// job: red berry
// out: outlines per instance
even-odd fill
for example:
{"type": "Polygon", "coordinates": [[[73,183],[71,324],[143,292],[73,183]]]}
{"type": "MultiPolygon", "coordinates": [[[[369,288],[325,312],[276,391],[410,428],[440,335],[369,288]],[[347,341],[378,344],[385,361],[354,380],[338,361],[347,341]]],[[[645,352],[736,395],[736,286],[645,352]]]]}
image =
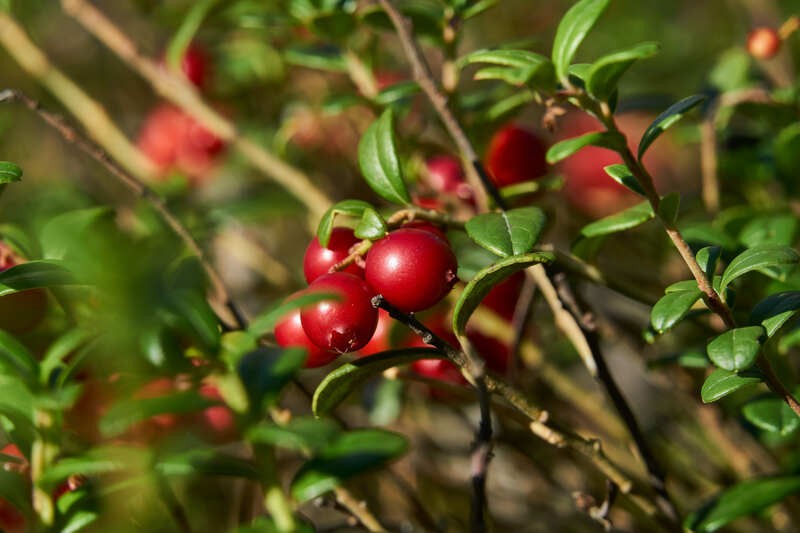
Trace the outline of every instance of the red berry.
{"type": "Polygon", "coordinates": [[[438,237],[448,244],[449,242],[446,234],[442,228],[430,222],[423,220],[413,220],[403,225],[403,228],[410,229],[415,229],[428,232],[438,237]]]}
{"type": "Polygon", "coordinates": [[[492,138],[487,153],[487,169],[492,180],[498,187],[502,187],[539,178],[547,174],[547,166],[545,157],[546,146],[537,136],[525,129],[509,124],[500,129],[492,138]]]}
{"type": "Polygon", "coordinates": [[[277,343],[284,348],[297,347],[305,349],[307,353],[307,358],[305,362],[305,368],[316,368],[327,364],[337,358],[339,354],[322,349],[312,342],[306,334],[301,323],[300,309],[295,309],[286,315],[276,324],[274,332],[277,343]]]}
{"type": "Polygon", "coordinates": [[[338,300],[324,300],[301,310],[301,320],[303,328],[311,341],[321,348],[341,353],[353,352],[363,347],[371,340],[376,328],[378,316],[377,309],[372,306],[371,299],[374,294],[372,290],[361,278],[345,272],[335,272],[318,277],[306,290],[305,293],[330,294],[337,296],[338,300]]]}
{"type": "Polygon", "coordinates": [[[511,353],[510,348],[497,339],[483,334],[477,331],[468,331],[467,336],[472,345],[485,362],[488,369],[499,374],[504,374],[508,371],[511,353]]]}
{"type": "Polygon", "coordinates": [[[3,498],[0,498],[0,531],[7,533],[21,533],[25,531],[25,517],[13,505],[3,498]]]}
{"type": "Polygon", "coordinates": [[[386,311],[380,309],[378,313],[378,320],[376,328],[371,340],[363,348],[359,350],[359,355],[363,357],[371,355],[391,349],[390,338],[391,328],[393,324],[393,320],[386,311]]]}
{"type": "Polygon", "coordinates": [[[510,321],[513,317],[517,301],[521,291],[526,275],[522,272],[517,272],[497,285],[492,288],[482,301],[482,305],[484,305],[505,319],[510,321]]]}
{"type": "Polygon", "coordinates": [[[196,86],[200,89],[204,88],[206,84],[209,67],[209,57],[204,49],[195,44],[191,44],[186,50],[181,60],[181,70],[186,77],[196,86]]]}
{"type": "MultiPolygon", "coordinates": [[[[225,405],[216,405],[205,409],[202,413],[202,424],[206,430],[204,433],[210,435],[215,442],[232,441],[236,434],[236,425],[234,415],[230,408],[225,405]]],[[[209,384],[205,384],[200,387],[199,392],[203,397],[216,401],[221,401],[222,398],[216,386],[209,384]]]]}
{"type": "Polygon", "coordinates": [[[415,361],[411,365],[411,369],[420,376],[443,381],[455,384],[464,384],[466,381],[461,373],[458,369],[451,361],[444,359],[424,359],[415,361]]]}
{"type": "MultiPolygon", "coordinates": [[[[328,273],[331,267],[348,257],[351,247],[359,241],[355,236],[352,230],[348,228],[337,227],[333,229],[327,247],[322,247],[317,236],[312,240],[306,250],[303,261],[303,266],[306,282],[310,284],[320,276],[328,273]]],[[[363,277],[363,269],[358,265],[354,263],[347,267],[344,271],[359,276],[363,277]]]]}
{"type": "Polygon", "coordinates": [[[782,42],[781,37],[775,29],[768,27],[759,27],[754,29],[747,35],[746,48],[750,55],[758,59],[769,59],[775,56],[779,52],[782,42]]]}
{"type": "Polygon", "coordinates": [[[372,288],[382,295],[388,302],[404,312],[414,312],[429,308],[439,301],[449,292],[456,280],[457,264],[456,258],[448,243],[429,232],[413,229],[401,228],[392,232],[374,244],[367,254],[365,268],[365,278],[372,288]]]}
{"type": "Polygon", "coordinates": [[[471,202],[474,198],[474,193],[471,186],[465,180],[465,178],[460,160],[450,155],[439,155],[428,159],[426,163],[427,173],[427,183],[434,190],[441,193],[453,195],[464,201],[471,202]]]}

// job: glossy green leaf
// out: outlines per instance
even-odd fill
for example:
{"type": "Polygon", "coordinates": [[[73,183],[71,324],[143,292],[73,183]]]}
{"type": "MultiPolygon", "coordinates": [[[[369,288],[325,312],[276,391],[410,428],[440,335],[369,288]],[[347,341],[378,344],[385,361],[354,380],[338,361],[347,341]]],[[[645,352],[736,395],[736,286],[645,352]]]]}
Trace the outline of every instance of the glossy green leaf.
{"type": "Polygon", "coordinates": [[[683,280],[673,283],[665,288],[665,294],[684,291],[690,291],[697,290],[698,288],[696,280],[692,279],[688,280],[683,280]]]}
{"type": "Polygon", "coordinates": [[[205,296],[195,291],[182,289],[173,291],[170,295],[170,306],[190,327],[195,336],[207,350],[213,351],[218,347],[221,333],[219,320],[207,301],[205,296]]]}
{"type": "Polygon", "coordinates": [[[799,223],[797,217],[791,213],[779,213],[756,217],[746,223],[739,233],[738,239],[745,247],[750,248],[760,245],[767,244],[790,246],[794,241],[796,237],[799,223]]]}
{"type": "Polygon", "coordinates": [[[752,369],[738,373],[722,369],[717,369],[707,377],[701,388],[701,398],[704,403],[712,403],[728,395],[745,386],[759,383],[763,380],[760,373],[752,369]]]}
{"type": "Polygon", "coordinates": [[[584,226],[581,231],[581,234],[586,237],[596,237],[622,231],[636,227],[654,218],[652,208],[648,202],[643,202],[621,212],[601,219],[584,226]]]}
{"type": "Polygon", "coordinates": [[[362,429],[342,434],[301,467],[292,482],[291,493],[298,501],[307,501],[322,495],[354,476],[384,465],[404,454],[408,447],[406,439],[402,436],[392,432],[376,429],[362,429]]]}
{"type": "Polygon", "coordinates": [[[319,417],[329,413],[345,400],[349,394],[369,379],[379,375],[385,370],[401,365],[408,364],[421,359],[446,358],[443,354],[437,350],[430,348],[408,348],[388,351],[355,360],[349,363],[344,364],[328,374],[319,385],[315,391],[312,402],[312,409],[315,416],[319,417]]]}
{"type": "Polygon", "coordinates": [[[84,240],[87,233],[95,223],[113,216],[113,210],[107,207],[95,207],[71,211],[52,217],[41,230],[40,239],[44,259],[63,259],[71,251],[78,252],[72,249],[84,240]]]}
{"type": "Polygon", "coordinates": [[[13,163],[5,161],[0,161],[0,185],[20,181],[23,175],[22,169],[17,165],[13,163]]]}
{"type": "Polygon", "coordinates": [[[298,348],[280,350],[262,347],[241,358],[237,366],[237,370],[248,397],[248,405],[255,415],[259,415],[266,409],[277,402],[284,387],[293,379],[303,366],[307,356],[305,350],[298,348]]]}
{"type": "Polygon", "coordinates": [[[742,408],[742,413],[747,420],[757,427],[765,431],[773,433],[777,433],[783,436],[789,435],[800,427],[800,418],[782,399],[771,394],[768,394],[748,402],[742,408]]]}
{"type": "Polygon", "coordinates": [[[684,524],[689,530],[699,533],[710,533],[716,531],[736,519],[745,516],[755,514],[793,494],[800,491],[800,476],[787,476],[747,480],[723,491],[699,509],[687,517],[684,524]]]}
{"type": "Polygon", "coordinates": [[[58,261],[36,260],[20,264],[0,272],[0,296],[35,288],[41,288],[77,284],[78,282],[67,268],[58,261]]]}
{"type": "Polygon", "coordinates": [[[768,337],[772,337],[786,322],[800,310],[800,291],[788,291],[770,295],[755,306],[750,315],[750,324],[761,324],[765,329],[768,337]]]}
{"type": "Polygon", "coordinates": [[[553,44],[552,57],[558,79],[565,83],[569,66],[578,48],[584,39],[608,5],[609,0],[581,0],[569,9],[559,23],[553,44]]]}
{"type": "Polygon", "coordinates": [[[554,164],[574,154],[583,148],[590,146],[595,146],[614,149],[624,146],[623,137],[619,134],[606,131],[601,132],[592,132],[558,142],[549,148],[546,154],[546,159],[549,164],[554,164]]]}
{"type": "Polygon", "coordinates": [[[344,215],[356,218],[360,218],[366,209],[372,209],[371,204],[360,200],[344,200],[333,205],[327,210],[320,220],[317,231],[317,236],[322,247],[327,246],[334,226],[334,222],[337,215],[344,215]]]}
{"type": "Polygon", "coordinates": [[[162,475],[169,477],[174,476],[192,476],[196,475],[215,476],[222,476],[255,480],[260,480],[260,474],[256,465],[250,460],[211,449],[198,449],[182,453],[174,454],[159,458],[154,466],[154,470],[162,475]]]}
{"type": "Polygon", "coordinates": [[[385,236],[387,232],[387,224],[378,212],[371,208],[364,209],[362,217],[354,231],[355,236],[360,239],[364,239],[377,240],[385,236]]]}
{"type": "Polygon", "coordinates": [[[776,245],[761,245],[746,250],[734,258],[725,270],[722,276],[720,291],[724,290],[730,282],[743,275],[754,270],[759,270],[771,267],[788,265],[797,263],[800,258],[800,254],[793,249],[786,246],[776,245]]]}
{"type": "Polygon", "coordinates": [[[462,20],[467,20],[481,14],[492,7],[498,4],[500,0],[479,0],[475,2],[466,2],[463,9],[460,14],[462,20]]]}
{"type": "Polygon", "coordinates": [[[463,281],[468,281],[474,277],[478,272],[490,265],[497,259],[497,255],[477,244],[463,231],[449,231],[448,238],[455,253],[458,261],[458,278],[463,281]]]}
{"type": "MultiPolygon", "coordinates": [[[[0,468],[0,500],[9,503],[15,508],[24,513],[30,514],[32,511],[30,503],[30,486],[28,480],[18,473],[13,472],[0,468]]],[[[7,512],[4,508],[4,513],[7,512]]]]}
{"type": "Polygon", "coordinates": [[[6,331],[0,329],[0,369],[3,373],[21,378],[26,383],[31,385],[37,381],[39,370],[38,364],[27,348],[6,331]]]}
{"type": "Polygon", "coordinates": [[[114,445],[93,449],[81,456],[64,458],[47,468],[38,484],[46,489],[54,488],[71,476],[76,475],[91,477],[112,473],[125,471],[136,472],[142,472],[149,468],[149,462],[153,453],[145,448],[119,445],[114,445]]]}
{"type": "Polygon", "coordinates": [[[654,120],[644,133],[639,143],[638,154],[638,158],[641,159],[646,151],[653,142],[667,129],[682,118],[687,112],[705,100],[705,95],[693,95],[678,101],[663,112],[654,120]]]}
{"type": "Polygon", "coordinates": [[[308,453],[318,451],[340,435],[341,429],[332,420],[309,417],[296,417],[284,425],[264,422],[251,428],[247,433],[247,440],[254,443],[267,444],[308,453]]]}
{"type": "Polygon", "coordinates": [[[520,86],[530,83],[534,88],[546,90],[552,89],[555,85],[554,67],[549,59],[536,53],[525,50],[501,49],[497,50],[480,50],[467,55],[459,61],[459,65],[481,63],[496,65],[492,67],[484,67],[473,76],[475,80],[488,79],[499,79],[513,85],[520,86]]]}
{"type": "Polygon", "coordinates": [[[661,198],[661,201],[658,208],[659,216],[666,222],[673,225],[676,223],[678,217],[680,206],[680,195],[676,193],[671,193],[661,198]]]}
{"type": "Polygon", "coordinates": [[[766,335],[765,329],[761,326],[750,326],[729,330],[711,340],[707,345],[707,352],[710,359],[717,367],[731,371],[741,371],[751,366],[755,361],[766,335]]]}
{"type": "Polygon", "coordinates": [[[183,18],[180,25],[167,46],[166,55],[167,63],[174,71],[179,72],[181,67],[181,62],[196,33],[199,29],[203,21],[217,0],[197,0],[191,7],[183,18]]]}
{"type": "Polygon", "coordinates": [[[182,414],[200,411],[219,403],[210,400],[193,391],[175,393],[153,398],[131,399],[122,400],[114,404],[100,420],[99,427],[102,434],[107,437],[117,436],[125,432],[134,425],[157,415],[168,414],[182,414]]]}
{"type": "Polygon", "coordinates": [[[453,330],[456,335],[463,335],[469,318],[489,291],[495,286],[511,275],[528,267],[536,264],[553,262],[554,258],[552,254],[546,253],[531,253],[523,255],[509,257],[491,265],[480,272],[467,283],[453,311],[453,330]]]}
{"type": "Polygon", "coordinates": [[[410,97],[420,92],[421,90],[417,82],[409,80],[393,84],[379,91],[373,101],[380,106],[387,106],[399,102],[409,100],[410,102],[410,97]]]}
{"type": "Polygon", "coordinates": [[[622,185],[642,196],[645,196],[645,193],[641,186],[625,164],[615,164],[604,167],[605,172],[613,179],[622,185]]]}
{"type": "Polygon", "coordinates": [[[546,222],[546,218],[542,210],[536,207],[523,207],[499,213],[487,213],[476,216],[465,223],[465,229],[472,240],[481,246],[501,257],[524,254],[531,250],[536,243],[546,222]]]}
{"type": "Polygon", "coordinates": [[[399,160],[396,150],[393,128],[393,115],[391,109],[387,109],[378,119],[373,122],[364,134],[359,144],[358,151],[358,157],[361,171],[369,186],[380,196],[390,202],[403,205],[410,203],[410,197],[403,179],[399,160]]]}
{"type": "Polygon", "coordinates": [[[315,69],[336,72],[345,72],[347,69],[347,63],[341,51],[338,47],[331,45],[299,46],[288,46],[284,51],[284,60],[290,64],[315,69]]]}
{"type": "Polygon", "coordinates": [[[654,42],[646,42],[634,46],[628,49],[609,54],[594,62],[588,75],[586,86],[590,94],[602,101],[608,100],[616,89],[618,81],[621,77],[635,61],[651,57],[659,51],[659,45],[654,42]]]}
{"type": "Polygon", "coordinates": [[[338,301],[341,297],[338,293],[300,293],[289,298],[278,305],[256,316],[250,323],[247,330],[252,336],[258,338],[270,333],[274,330],[276,324],[287,314],[291,311],[309,306],[321,301],[328,300],[338,301]]]}
{"type": "Polygon", "coordinates": [[[699,265],[705,274],[707,279],[713,280],[716,270],[718,262],[721,256],[722,249],[718,246],[712,246],[708,247],[705,247],[699,250],[696,254],[696,259],[699,265]]]}
{"type": "Polygon", "coordinates": [[[651,311],[651,324],[654,330],[659,333],[663,333],[670,329],[683,319],[692,307],[700,298],[702,294],[700,290],[695,286],[694,290],[671,292],[666,294],[656,302],[651,311]]]}

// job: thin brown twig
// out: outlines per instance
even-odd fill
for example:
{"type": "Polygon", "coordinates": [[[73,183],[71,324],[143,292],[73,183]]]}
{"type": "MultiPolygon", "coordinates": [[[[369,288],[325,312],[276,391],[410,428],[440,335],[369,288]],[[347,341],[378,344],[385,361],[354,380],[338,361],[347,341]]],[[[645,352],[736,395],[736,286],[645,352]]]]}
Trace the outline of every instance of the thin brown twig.
{"type": "Polygon", "coordinates": [[[189,231],[168,208],[162,198],[140,180],[122,168],[101,148],[67,123],[63,117],[46,110],[36,101],[19,91],[7,89],[0,92],[0,102],[19,102],[34,113],[49,126],[56,130],[67,143],[77,148],[102,166],[123,185],[138,197],[146,201],[198,259],[203,267],[212,285],[213,295],[211,301],[218,313],[226,316],[227,320],[240,329],[244,328],[246,322],[242,313],[231,299],[219,275],[207,259],[205,253],[189,231]]]}
{"type": "Polygon", "coordinates": [[[134,42],[101,12],[85,0],[61,0],[62,8],[88,31],[115,53],[124,62],[149,83],[156,92],[188,113],[210,131],[233,146],[253,165],[301,201],[309,210],[309,227],[315,227],[317,221],[332,203],[325,193],[305,174],[268,151],[253,139],[238,132],[235,125],[205,102],[193,85],[181,76],[161,67],[158,62],[141,54],[134,42]]]}

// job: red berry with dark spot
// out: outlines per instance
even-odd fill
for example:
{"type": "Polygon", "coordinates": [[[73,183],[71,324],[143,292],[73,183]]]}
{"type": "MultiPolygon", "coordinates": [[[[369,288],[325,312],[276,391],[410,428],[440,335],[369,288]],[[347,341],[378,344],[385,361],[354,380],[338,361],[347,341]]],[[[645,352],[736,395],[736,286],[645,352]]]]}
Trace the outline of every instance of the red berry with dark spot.
{"type": "Polygon", "coordinates": [[[502,187],[526,181],[534,180],[543,176],[547,173],[546,155],[546,146],[536,135],[529,131],[510,123],[501,129],[492,137],[487,154],[487,169],[495,185],[502,187]]]}
{"type": "Polygon", "coordinates": [[[345,272],[335,272],[318,277],[306,290],[305,294],[334,294],[338,299],[323,300],[300,311],[303,329],[310,340],[322,349],[343,353],[355,351],[365,346],[371,339],[376,329],[378,317],[377,309],[372,306],[371,299],[375,292],[361,278],[345,272]]]}
{"type": "Polygon", "coordinates": [[[457,279],[457,263],[455,255],[447,242],[429,232],[416,229],[401,228],[390,233],[384,238],[376,242],[368,252],[365,264],[365,278],[371,287],[385,298],[388,302],[404,312],[415,312],[429,308],[441,300],[450,290],[457,279]]]}
{"type": "Polygon", "coordinates": [[[295,309],[286,315],[276,324],[274,332],[277,343],[284,348],[297,347],[305,349],[307,353],[307,358],[305,362],[305,368],[316,368],[327,364],[337,358],[339,354],[320,348],[309,339],[304,330],[301,322],[300,309],[295,309]]]}
{"type": "MultiPolygon", "coordinates": [[[[323,247],[320,243],[318,237],[314,238],[308,246],[304,255],[303,266],[306,282],[310,284],[319,277],[330,272],[330,268],[348,257],[351,247],[359,241],[350,228],[333,228],[327,247],[323,247]]],[[[363,277],[363,269],[354,262],[343,271],[363,277]]]]}
{"type": "Polygon", "coordinates": [[[771,59],[779,52],[782,42],[781,37],[775,29],[768,27],[759,27],[754,29],[747,35],[746,48],[750,55],[758,59],[771,59]]]}

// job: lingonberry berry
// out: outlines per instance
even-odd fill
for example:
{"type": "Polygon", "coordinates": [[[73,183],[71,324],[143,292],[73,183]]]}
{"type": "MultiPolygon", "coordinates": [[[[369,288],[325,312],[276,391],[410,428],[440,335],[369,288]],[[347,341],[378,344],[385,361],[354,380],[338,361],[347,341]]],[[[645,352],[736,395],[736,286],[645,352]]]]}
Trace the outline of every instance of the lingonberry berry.
{"type": "MultiPolygon", "coordinates": [[[[348,257],[351,247],[359,241],[355,236],[352,230],[348,228],[338,227],[333,229],[327,247],[323,247],[320,243],[318,237],[314,238],[308,246],[303,259],[303,268],[306,282],[310,284],[320,276],[328,273],[331,267],[348,257]]],[[[354,263],[347,266],[343,271],[363,277],[363,270],[358,264],[354,263]]]]}
{"type": "Polygon", "coordinates": [[[758,59],[768,59],[772,58],[779,52],[782,42],[781,37],[775,29],[768,27],[757,27],[747,34],[746,48],[748,53],[752,56],[758,59]]]}
{"type": "Polygon", "coordinates": [[[413,220],[403,225],[403,228],[411,229],[415,229],[428,232],[438,237],[448,244],[449,242],[446,234],[442,228],[434,223],[423,220],[413,220]]]}
{"type": "Polygon", "coordinates": [[[360,278],[346,272],[334,272],[318,277],[306,290],[306,294],[331,294],[337,299],[327,299],[305,308],[301,312],[301,321],[303,329],[310,340],[322,349],[343,353],[355,351],[365,346],[371,339],[376,328],[378,316],[377,309],[372,306],[371,299],[375,292],[360,278]]]}
{"type": "Polygon", "coordinates": [[[450,155],[438,155],[427,160],[426,165],[427,174],[426,177],[427,184],[434,190],[440,193],[453,195],[464,201],[472,201],[474,197],[472,187],[466,182],[460,160],[450,155]]]}
{"type": "Polygon", "coordinates": [[[309,339],[304,330],[301,322],[300,309],[295,309],[287,314],[276,324],[274,332],[277,343],[284,348],[297,347],[305,349],[307,353],[307,357],[305,363],[305,368],[314,368],[323,366],[334,360],[340,354],[320,348],[309,339]]]}
{"type": "Polygon", "coordinates": [[[536,179],[543,176],[547,173],[546,155],[546,146],[536,135],[529,131],[513,124],[509,124],[500,129],[491,139],[487,154],[487,170],[495,185],[502,187],[536,179]]]}
{"type": "Polygon", "coordinates": [[[404,312],[414,312],[429,308],[439,301],[449,292],[456,280],[457,264],[456,258],[448,243],[430,232],[413,229],[401,228],[390,233],[382,239],[376,242],[368,252],[365,263],[365,278],[371,287],[385,298],[388,302],[404,312]]]}
{"type": "Polygon", "coordinates": [[[200,89],[204,88],[206,84],[208,76],[210,63],[208,55],[204,49],[196,44],[192,43],[186,50],[181,60],[181,70],[188,80],[200,89]]]}

